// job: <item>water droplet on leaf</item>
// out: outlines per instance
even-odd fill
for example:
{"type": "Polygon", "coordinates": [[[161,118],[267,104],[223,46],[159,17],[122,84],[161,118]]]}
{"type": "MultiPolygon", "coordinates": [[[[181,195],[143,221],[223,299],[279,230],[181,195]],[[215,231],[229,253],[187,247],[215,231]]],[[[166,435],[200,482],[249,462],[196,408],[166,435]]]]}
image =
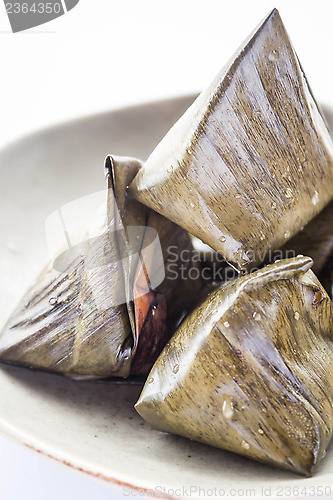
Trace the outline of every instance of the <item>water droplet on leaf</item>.
{"type": "Polygon", "coordinates": [[[317,191],[316,190],[312,198],[311,197],[311,201],[313,205],[317,205],[319,201],[319,195],[317,191]]]}
{"type": "Polygon", "coordinates": [[[293,197],[293,192],[291,188],[287,188],[284,192],[284,193],[286,197],[287,198],[289,199],[293,197]]]}
{"type": "Polygon", "coordinates": [[[74,270],[69,276],[68,274],[68,279],[71,280],[76,276],[76,270],[74,270]]]}
{"type": "Polygon", "coordinates": [[[275,49],[271,51],[268,57],[269,61],[274,62],[276,62],[278,60],[279,56],[278,51],[275,49]]]}
{"type": "Polygon", "coordinates": [[[260,321],[261,320],[261,316],[260,313],[256,312],[253,313],[253,317],[256,321],[260,321]]]}
{"type": "Polygon", "coordinates": [[[233,416],[234,412],[233,407],[233,401],[231,396],[229,395],[223,395],[223,399],[222,410],[223,415],[226,420],[230,420],[233,416]]]}

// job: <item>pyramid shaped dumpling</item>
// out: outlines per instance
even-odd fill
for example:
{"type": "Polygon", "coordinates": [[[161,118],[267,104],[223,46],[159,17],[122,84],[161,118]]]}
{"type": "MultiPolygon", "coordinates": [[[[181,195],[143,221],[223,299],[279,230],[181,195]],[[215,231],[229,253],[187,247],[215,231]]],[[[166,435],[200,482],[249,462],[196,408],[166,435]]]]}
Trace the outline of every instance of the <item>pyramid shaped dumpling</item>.
{"type": "Polygon", "coordinates": [[[225,284],[211,294],[181,325],[152,368],[136,406],[137,411],[150,424],[159,430],[177,434],[252,458],[265,463],[306,475],[311,475],[324,454],[332,435],[333,415],[333,320],[331,300],[311,270],[312,259],[300,256],[278,262],[225,284]]]}
{"type": "Polygon", "coordinates": [[[331,200],[333,192],[333,143],[277,10],[274,9],[241,48],[238,53],[172,128],[156,148],[132,183],[130,191],[138,200],[182,226],[241,268],[252,268],[265,260],[268,252],[280,247],[318,213],[331,200]]]}

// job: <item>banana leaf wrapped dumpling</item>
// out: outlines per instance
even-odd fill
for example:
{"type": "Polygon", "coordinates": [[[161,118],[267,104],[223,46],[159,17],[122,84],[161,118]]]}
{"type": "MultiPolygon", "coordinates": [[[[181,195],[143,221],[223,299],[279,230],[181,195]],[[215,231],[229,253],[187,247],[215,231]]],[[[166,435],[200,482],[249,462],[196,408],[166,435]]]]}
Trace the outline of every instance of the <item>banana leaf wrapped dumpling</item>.
{"type": "Polygon", "coordinates": [[[103,378],[113,376],[126,377],[131,373],[136,375],[146,374],[169,338],[180,319],[188,309],[200,286],[199,281],[176,279],[171,279],[168,263],[170,245],[181,251],[185,249],[191,254],[192,245],[186,232],[173,223],[127,196],[127,186],[142,165],[141,161],[130,158],[108,157],[106,161],[106,175],[108,186],[105,203],[78,232],[79,244],[56,255],[42,272],[9,319],[0,336],[0,361],[61,373],[77,379],[92,378],[103,378]],[[175,302],[171,300],[173,294],[179,299],[175,302]]]}
{"type": "Polygon", "coordinates": [[[333,399],[333,318],[331,301],[310,268],[312,263],[310,258],[301,256],[279,262],[225,284],[215,291],[186,319],[164,349],[151,371],[136,406],[137,411],[150,424],[158,430],[174,433],[272,465],[310,476],[323,456],[332,435],[333,399]]]}
{"type": "Polygon", "coordinates": [[[252,269],[266,260],[269,252],[279,248],[315,216],[333,197],[333,143],[278,12],[274,9],[226,67],[220,72],[212,83],[196,100],[157,146],[133,181],[130,191],[138,200],[177,223],[241,268],[252,269]]]}

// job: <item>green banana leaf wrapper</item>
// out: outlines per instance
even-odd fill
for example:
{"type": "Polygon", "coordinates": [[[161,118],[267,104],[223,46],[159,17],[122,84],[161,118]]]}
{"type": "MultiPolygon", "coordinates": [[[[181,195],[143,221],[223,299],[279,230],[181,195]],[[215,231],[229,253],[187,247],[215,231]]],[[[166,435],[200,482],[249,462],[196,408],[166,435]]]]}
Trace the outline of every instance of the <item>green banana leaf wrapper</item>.
{"type": "Polygon", "coordinates": [[[312,260],[308,257],[300,257],[283,260],[224,284],[216,290],[191,314],[186,318],[159,357],[152,369],[135,408],[144,419],[155,429],[176,434],[243,455],[258,461],[308,476],[312,474],[324,454],[332,435],[333,399],[333,320],[331,300],[311,270],[312,260]]]}
{"type": "MultiPolygon", "coordinates": [[[[22,299],[5,326],[0,336],[0,360],[6,362],[64,374],[76,379],[88,379],[147,374],[155,360],[183,316],[192,306],[201,287],[200,280],[187,280],[177,273],[180,260],[176,260],[171,269],[169,248],[178,253],[185,249],[191,257],[192,245],[189,237],[185,231],[170,221],[127,196],[127,187],[142,166],[141,161],[131,158],[107,157],[105,169],[108,187],[103,206],[78,230],[81,243],[60,253],[52,259],[22,299]]],[[[192,266],[190,256],[186,265],[192,266]]]]}
{"type": "Polygon", "coordinates": [[[253,270],[268,259],[270,253],[282,246],[324,208],[333,197],[333,144],[321,112],[315,100],[298,59],[277,10],[275,9],[264,20],[210,85],[195,101],[154,150],[130,186],[130,192],[136,199],[179,224],[241,269],[253,270]]]}

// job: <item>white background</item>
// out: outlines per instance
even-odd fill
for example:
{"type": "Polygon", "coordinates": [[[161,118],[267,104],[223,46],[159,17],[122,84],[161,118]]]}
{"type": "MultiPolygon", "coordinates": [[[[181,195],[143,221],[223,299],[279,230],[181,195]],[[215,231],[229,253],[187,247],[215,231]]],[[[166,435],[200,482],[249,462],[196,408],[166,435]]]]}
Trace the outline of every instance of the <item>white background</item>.
{"type": "MultiPolygon", "coordinates": [[[[3,4],[0,0],[0,147],[16,137],[49,124],[94,112],[153,99],[196,91],[207,85],[248,34],[274,6],[279,9],[314,92],[319,101],[333,105],[333,78],[332,59],[333,37],[333,2],[320,0],[242,1],[189,0],[147,1],[80,0],[79,4],[66,15],[40,27],[12,35],[3,4]]],[[[27,451],[3,437],[0,441],[0,500],[112,499],[124,497],[112,487],[93,480],[27,451]]]]}

